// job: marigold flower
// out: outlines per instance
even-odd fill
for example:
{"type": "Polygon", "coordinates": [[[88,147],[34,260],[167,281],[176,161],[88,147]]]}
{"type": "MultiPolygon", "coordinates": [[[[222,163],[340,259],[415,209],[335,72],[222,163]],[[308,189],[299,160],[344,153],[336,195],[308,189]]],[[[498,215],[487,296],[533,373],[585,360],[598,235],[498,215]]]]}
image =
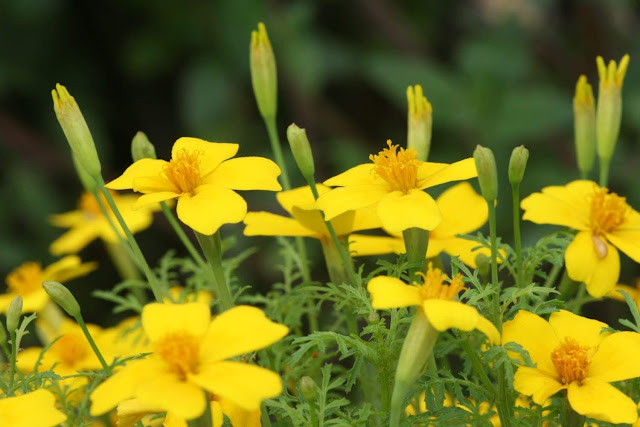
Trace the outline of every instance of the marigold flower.
{"type": "Polygon", "coordinates": [[[51,427],[56,426],[66,420],[67,416],[55,407],[55,396],[49,391],[45,389],[38,389],[38,390],[19,396],[0,399],[0,425],[4,426],[19,427],[51,427]]]}
{"type": "Polygon", "coordinates": [[[584,282],[590,295],[600,298],[613,290],[618,280],[620,270],[619,249],[635,261],[640,263],[640,214],[629,206],[624,198],[590,181],[578,180],[563,186],[553,186],[544,188],[541,193],[535,193],[521,201],[521,206],[524,211],[523,219],[540,224],[550,224],[566,226],[579,231],[565,252],[565,263],[569,277],[574,280],[584,282]]]}
{"type": "Polygon", "coordinates": [[[5,313],[8,308],[11,301],[16,295],[20,295],[23,299],[23,312],[32,312],[42,310],[50,299],[48,295],[42,286],[43,281],[52,280],[59,282],[65,282],[72,279],[86,275],[97,268],[97,263],[93,262],[86,263],[82,263],[80,258],[76,256],[67,256],[43,269],[39,263],[33,262],[28,262],[23,264],[11,272],[5,279],[8,288],[6,293],[0,295],[0,311],[5,313]]]}
{"type": "Polygon", "coordinates": [[[514,387],[518,392],[532,397],[534,402],[541,405],[550,397],[560,390],[566,390],[569,403],[577,413],[599,420],[614,423],[633,423],[638,418],[636,404],[628,397],[608,383],[640,377],[640,334],[631,332],[602,333],[605,323],[579,316],[567,311],[562,310],[551,314],[548,322],[536,315],[525,311],[519,311],[515,318],[503,324],[502,343],[516,342],[526,350],[536,367],[519,366],[514,379],[514,387]]]}
{"type": "Polygon", "coordinates": [[[134,205],[134,209],[163,201],[177,198],[177,213],[180,220],[197,232],[207,235],[213,235],[222,224],[237,223],[243,220],[247,210],[246,201],[233,190],[263,190],[278,191],[282,189],[276,178],[281,174],[278,166],[271,160],[259,157],[246,157],[231,159],[238,151],[238,144],[208,142],[200,139],[183,137],[176,141],[172,149],[172,157],[169,162],[146,158],[133,163],[120,177],[110,182],[107,187],[115,190],[132,189],[143,194],[134,205]]]}
{"type": "Polygon", "coordinates": [[[412,149],[399,148],[388,140],[388,146],[377,155],[369,156],[373,163],[359,165],[323,183],[328,186],[339,186],[319,197],[317,207],[325,212],[325,219],[329,220],[347,211],[376,205],[378,215],[384,228],[392,232],[401,232],[409,228],[415,227],[432,231],[440,222],[442,217],[434,199],[423,190],[430,187],[447,182],[468,179],[477,176],[474,160],[470,158],[451,164],[424,162],[417,160],[417,152],[412,149]]]}
{"type": "Polygon", "coordinates": [[[288,327],[269,321],[261,310],[247,306],[238,306],[224,312],[211,321],[209,305],[199,303],[177,304],[152,303],[145,306],[142,313],[142,326],[154,353],[143,359],[132,361],[95,389],[91,396],[91,414],[95,416],[105,413],[123,401],[134,398],[139,399],[143,404],[174,413],[178,417],[188,420],[196,418],[204,412],[206,404],[204,390],[229,400],[247,410],[257,410],[263,399],[274,397],[282,392],[281,378],[275,373],[260,367],[228,359],[266,347],[288,334],[288,327]]]}

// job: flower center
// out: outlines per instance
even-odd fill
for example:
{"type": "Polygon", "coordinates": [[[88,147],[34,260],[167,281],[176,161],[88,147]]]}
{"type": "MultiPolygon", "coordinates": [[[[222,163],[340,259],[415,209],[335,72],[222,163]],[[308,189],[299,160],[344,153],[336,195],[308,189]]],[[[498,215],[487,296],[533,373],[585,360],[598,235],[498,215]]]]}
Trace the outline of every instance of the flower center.
{"type": "Polygon", "coordinates": [[[462,275],[459,274],[448,283],[444,282],[449,278],[438,268],[433,268],[430,262],[426,274],[422,273],[418,273],[423,277],[424,282],[422,285],[418,285],[420,289],[420,294],[423,300],[430,299],[436,299],[453,300],[465,287],[462,279],[462,275]]]}
{"type": "Polygon", "coordinates": [[[29,262],[23,264],[11,272],[6,278],[6,283],[9,289],[19,295],[24,296],[33,292],[41,288],[42,280],[43,282],[42,273],[42,269],[39,263],[33,262],[29,262]]]}
{"type": "Polygon", "coordinates": [[[69,367],[73,367],[88,356],[86,339],[83,334],[78,331],[76,332],[65,332],[65,334],[55,342],[51,350],[56,354],[61,363],[69,367]]]}
{"type": "Polygon", "coordinates": [[[580,345],[574,338],[566,337],[551,353],[551,359],[558,373],[563,384],[567,384],[576,381],[580,384],[585,379],[589,365],[591,356],[593,355],[595,349],[592,347],[580,345]]]}
{"type": "Polygon", "coordinates": [[[405,193],[417,187],[417,174],[420,163],[416,158],[418,153],[414,149],[410,148],[406,150],[402,147],[398,152],[398,145],[392,145],[391,140],[387,140],[388,147],[379,152],[378,155],[370,155],[370,160],[374,161],[374,165],[373,173],[377,175],[389,184],[394,191],[401,191],[405,193]]]}
{"type": "Polygon", "coordinates": [[[179,332],[169,334],[164,337],[155,344],[155,353],[161,357],[182,379],[186,378],[187,374],[196,372],[199,359],[199,340],[193,334],[179,332]]]}
{"type": "Polygon", "coordinates": [[[614,231],[623,224],[629,211],[631,210],[630,206],[626,203],[626,199],[614,193],[609,193],[608,189],[604,188],[599,188],[593,195],[591,201],[591,210],[590,214],[591,228],[595,236],[614,231]]]}
{"type": "Polygon", "coordinates": [[[202,182],[200,171],[198,158],[201,152],[197,151],[190,152],[185,149],[179,150],[176,156],[170,160],[169,164],[165,167],[164,171],[168,179],[183,193],[189,193],[193,195],[195,190],[202,182]]]}
{"type": "MultiPolygon", "coordinates": [[[[82,193],[82,195],[78,204],[78,208],[89,218],[99,217],[103,216],[102,212],[95,197],[89,192],[82,193]]],[[[109,206],[103,194],[99,193],[100,200],[105,208],[110,211],[109,206]]],[[[117,197],[113,191],[109,190],[112,197],[117,197]]]]}

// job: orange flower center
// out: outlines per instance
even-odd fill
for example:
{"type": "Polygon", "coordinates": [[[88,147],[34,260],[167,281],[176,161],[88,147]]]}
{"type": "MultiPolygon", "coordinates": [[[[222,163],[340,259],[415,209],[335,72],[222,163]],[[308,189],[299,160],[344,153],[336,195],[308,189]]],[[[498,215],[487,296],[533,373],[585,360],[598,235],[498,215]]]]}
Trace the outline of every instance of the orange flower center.
{"type": "Polygon", "coordinates": [[[436,299],[453,300],[465,287],[462,279],[462,275],[459,274],[448,283],[445,281],[449,278],[439,268],[433,268],[431,263],[429,263],[427,274],[419,273],[423,278],[424,283],[422,285],[418,285],[420,290],[420,294],[423,300],[430,299],[436,299]]]}
{"type": "Polygon", "coordinates": [[[80,331],[75,332],[67,332],[55,342],[51,349],[57,356],[61,363],[69,367],[73,367],[88,356],[88,352],[86,338],[80,331]]]}
{"type": "MultiPolygon", "coordinates": [[[[96,217],[103,216],[102,212],[95,197],[90,192],[84,192],[81,197],[78,204],[78,207],[86,216],[91,218],[96,217]]],[[[103,206],[110,211],[109,206],[106,199],[102,193],[98,193],[103,206]]],[[[112,196],[117,198],[114,191],[109,191],[112,196]]]]}
{"type": "Polygon", "coordinates": [[[614,193],[609,193],[609,190],[605,188],[599,188],[593,195],[591,200],[590,225],[594,235],[598,236],[615,230],[623,224],[626,218],[628,213],[631,209],[627,203],[625,198],[621,197],[614,193]]]}
{"type": "Polygon", "coordinates": [[[199,341],[196,336],[188,333],[177,332],[169,334],[164,337],[155,344],[155,353],[161,357],[182,379],[186,378],[187,374],[196,372],[199,360],[199,341]]]}
{"type": "Polygon", "coordinates": [[[188,150],[182,148],[164,169],[167,178],[183,193],[188,193],[193,195],[195,190],[202,182],[198,158],[202,152],[198,151],[189,152],[188,150]]]}
{"type": "Polygon", "coordinates": [[[402,147],[398,152],[398,145],[392,145],[391,140],[387,140],[388,148],[383,149],[378,155],[370,155],[370,160],[374,161],[374,165],[373,173],[381,178],[389,184],[394,191],[401,191],[405,193],[417,187],[417,174],[420,163],[416,158],[418,153],[414,149],[410,148],[406,150],[402,147]]]}
{"type": "Polygon", "coordinates": [[[9,289],[16,294],[24,296],[33,292],[41,288],[42,280],[43,282],[42,273],[42,269],[39,263],[33,262],[29,262],[23,264],[11,272],[6,278],[6,283],[9,289]]]}
{"type": "Polygon", "coordinates": [[[576,381],[580,384],[586,378],[591,356],[594,354],[594,347],[584,346],[580,345],[574,338],[566,337],[551,353],[551,359],[560,377],[560,381],[564,384],[569,384],[576,381]]]}

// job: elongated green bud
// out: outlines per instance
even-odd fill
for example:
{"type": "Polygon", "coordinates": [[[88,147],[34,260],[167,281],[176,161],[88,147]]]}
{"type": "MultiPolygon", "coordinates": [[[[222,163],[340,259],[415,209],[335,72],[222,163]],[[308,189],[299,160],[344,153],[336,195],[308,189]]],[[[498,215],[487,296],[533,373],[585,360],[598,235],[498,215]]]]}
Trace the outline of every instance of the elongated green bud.
{"type": "Polygon", "coordinates": [[[300,381],[300,391],[304,398],[308,401],[312,401],[315,399],[317,386],[315,382],[311,377],[307,376],[303,376],[300,381]]]}
{"type": "Polygon", "coordinates": [[[287,136],[289,144],[295,160],[303,176],[308,180],[313,178],[315,170],[313,155],[308,138],[307,139],[306,130],[301,128],[294,124],[291,124],[287,130],[287,136]]]}
{"type": "Polygon", "coordinates": [[[92,192],[96,191],[97,184],[95,180],[92,176],[88,174],[84,168],[80,163],[76,155],[72,151],[72,158],[75,170],[81,183],[86,190],[92,192]]]}
{"type": "Polygon", "coordinates": [[[497,169],[494,156],[491,149],[478,145],[474,151],[474,158],[478,175],[478,179],[483,197],[489,202],[493,203],[497,199],[498,189],[497,169]]]}
{"type": "Polygon", "coordinates": [[[573,100],[575,145],[578,168],[584,178],[586,177],[593,167],[595,159],[596,149],[596,120],[595,103],[592,88],[588,82],[586,76],[581,75],[577,82],[575,95],[573,100]]]}
{"type": "Polygon", "coordinates": [[[90,176],[95,177],[100,176],[101,166],[96,149],[94,141],[84,118],[77,103],[64,86],[57,84],[56,89],[52,90],[52,95],[54,108],[57,118],[69,144],[79,163],[90,176]]]}
{"type": "Polygon", "coordinates": [[[409,86],[407,89],[408,111],[408,133],[407,137],[408,147],[416,150],[418,154],[417,159],[422,161],[426,161],[428,157],[430,149],[432,132],[432,106],[424,95],[421,85],[416,85],[413,87],[409,86]]]}
{"type": "Polygon", "coordinates": [[[134,162],[146,158],[157,159],[156,151],[154,146],[149,140],[145,133],[138,131],[132,140],[131,147],[132,158],[134,162]]]}
{"type": "Polygon", "coordinates": [[[10,333],[14,333],[19,326],[20,319],[22,314],[23,305],[23,301],[22,297],[18,295],[19,296],[14,297],[9,306],[7,312],[7,317],[6,321],[7,327],[10,333]]]}
{"type": "Polygon", "coordinates": [[[622,108],[621,92],[629,62],[629,55],[625,55],[620,61],[619,66],[612,59],[606,67],[602,56],[597,56],[596,61],[600,80],[596,116],[597,150],[599,156],[601,160],[609,161],[613,154],[619,133],[620,127],[622,108]]]}
{"type": "Polygon", "coordinates": [[[45,281],[42,286],[45,290],[51,299],[55,302],[72,317],[80,316],[80,307],[76,299],[64,285],[54,281],[45,281]]]}
{"type": "Polygon", "coordinates": [[[524,174],[526,168],[529,155],[529,151],[523,146],[516,147],[513,151],[510,159],[508,172],[509,180],[512,185],[518,185],[522,182],[524,174]]]}
{"type": "Polygon", "coordinates": [[[265,118],[271,118],[275,117],[277,110],[277,72],[275,59],[264,23],[259,23],[257,31],[252,31],[251,37],[250,54],[250,65],[252,82],[254,93],[261,115],[265,118]]]}

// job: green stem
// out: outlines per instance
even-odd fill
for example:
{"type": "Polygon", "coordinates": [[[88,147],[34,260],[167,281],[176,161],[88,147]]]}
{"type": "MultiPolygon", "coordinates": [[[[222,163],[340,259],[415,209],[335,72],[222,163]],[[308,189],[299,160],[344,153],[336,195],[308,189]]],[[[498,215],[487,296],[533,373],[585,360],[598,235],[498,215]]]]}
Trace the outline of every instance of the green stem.
{"type": "MultiPolygon", "coordinates": [[[[342,258],[340,247],[337,247],[332,240],[323,239],[321,242],[324,257],[331,282],[337,285],[344,283],[349,282],[349,274],[342,258]]],[[[349,265],[353,262],[349,259],[349,265]]]]}
{"type": "Polygon", "coordinates": [[[267,130],[271,146],[276,162],[280,168],[282,172],[282,176],[283,186],[284,190],[291,190],[291,184],[289,178],[281,147],[279,136],[277,130],[276,120],[275,116],[271,118],[264,118],[265,123],[267,130]]]}
{"type": "Polygon", "coordinates": [[[310,413],[310,423],[312,427],[317,427],[318,425],[318,419],[316,410],[315,406],[315,402],[309,401],[308,401],[310,413]]]}
{"type": "Polygon", "coordinates": [[[494,204],[487,202],[488,207],[490,227],[491,255],[491,268],[492,284],[494,291],[494,322],[499,331],[501,331],[500,300],[499,302],[500,292],[498,281],[497,252],[498,254],[496,239],[497,241],[496,232],[496,213],[494,204]]]}
{"type": "Polygon", "coordinates": [[[74,316],[76,321],[79,325],[102,366],[107,375],[110,376],[111,374],[111,368],[106,362],[104,358],[98,348],[85,323],[81,315],[74,316]]]}
{"type": "Polygon", "coordinates": [[[600,165],[599,185],[606,188],[608,186],[608,182],[610,163],[610,159],[606,159],[600,158],[599,166],[600,165]]]}
{"type": "Polygon", "coordinates": [[[123,280],[136,279],[141,279],[140,273],[135,263],[126,250],[120,242],[116,243],[104,241],[105,246],[109,255],[119,274],[123,280]]]}
{"type": "Polygon", "coordinates": [[[580,179],[583,180],[587,180],[588,178],[589,172],[585,170],[581,170],[583,171],[580,171],[580,179]]]}
{"type": "Polygon", "coordinates": [[[403,237],[407,253],[407,259],[409,266],[409,280],[413,282],[416,273],[423,271],[424,267],[429,240],[429,231],[414,227],[403,231],[403,237]]]}
{"type": "Polygon", "coordinates": [[[206,265],[206,262],[192,243],[174,215],[173,214],[165,202],[159,202],[163,213],[167,219],[182,243],[188,251],[193,259],[201,266],[206,265]]]}
{"type": "Polygon", "coordinates": [[[262,402],[261,409],[261,426],[264,427],[271,427],[271,422],[268,411],[266,405],[262,402]]]}
{"type": "Polygon", "coordinates": [[[561,425],[564,427],[580,427],[584,426],[586,416],[576,413],[571,406],[566,395],[562,399],[561,425]]]}
{"type": "Polygon", "coordinates": [[[195,419],[188,421],[188,427],[213,427],[211,403],[210,404],[208,393],[204,391],[206,401],[206,405],[204,413],[202,415],[195,419]]]}
{"type": "Polygon", "coordinates": [[[473,351],[466,337],[461,337],[458,335],[460,343],[467,356],[472,363],[472,367],[474,371],[490,394],[495,396],[496,392],[495,388],[493,384],[489,378],[480,360],[477,355],[477,353],[473,351]]]}
{"type": "Polygon", "coordinates": [[[220,301],[221,307],[221,312],[229,309],[233,307],[233,301],[231,293],[225,277],[224,270],[222,264],[222,258],[221,241],[219,231],[209,236],[193,231],[213,271],[213,282],[215,298],[220,301]]]}
{"type": "Polygon", "coordinates": [[[514,236],[516,255],[517,281],[517,287],[524,287],[524,273],[522,265],[522,250],[521,243],[520,220],[520,207],[519,184],[512,184],[513,219],[514,236]]]}
{"type": "Polygon", "coordinates": [[[553,286],[562,267],[562,264],[557,264],[552,267],[543,286],[544,287],[553,287],[553,286]]]}
{"type": "Polygon", "coordinates": [[[16,331],[9,331],[11,342],[11,353],[10,368],[8,390],[8,396],[14,396],[14,391],[13,389],[14,385],[16,368],[17,358],[17,348],[16,331]]]}

